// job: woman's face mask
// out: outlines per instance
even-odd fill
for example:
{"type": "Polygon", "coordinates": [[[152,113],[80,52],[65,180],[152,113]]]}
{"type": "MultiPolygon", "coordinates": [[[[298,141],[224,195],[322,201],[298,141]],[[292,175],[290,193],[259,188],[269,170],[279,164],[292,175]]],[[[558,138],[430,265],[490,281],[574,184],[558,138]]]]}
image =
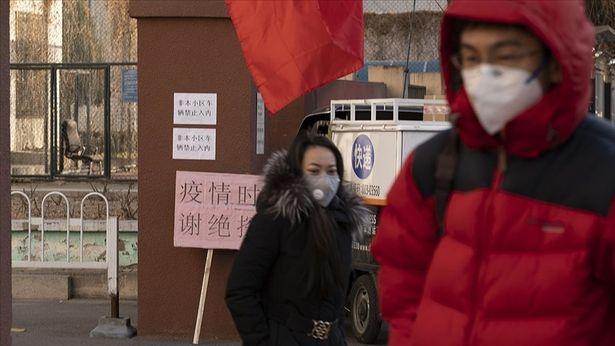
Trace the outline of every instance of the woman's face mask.
{"type": "Polygon", "coordinates": [[[323,175],[313,176],[308,175],[306,177],[312,196],[321,206],[326,207],[328,206],[336,194],[339,188],[340,180],[338,176],[327,175],[323,175]]]}
{"type": "Polygon", "coordinates": [[[327,148],[319,146],[313,146],[308,148],[305,152],[302,165],[304,175],[309,189],[312,196],[320,205],[324,207],[328,206],[331,201],[337,193],[339,187],[340,181],[338,174],[335,156],[332,151],[327,148]]]}

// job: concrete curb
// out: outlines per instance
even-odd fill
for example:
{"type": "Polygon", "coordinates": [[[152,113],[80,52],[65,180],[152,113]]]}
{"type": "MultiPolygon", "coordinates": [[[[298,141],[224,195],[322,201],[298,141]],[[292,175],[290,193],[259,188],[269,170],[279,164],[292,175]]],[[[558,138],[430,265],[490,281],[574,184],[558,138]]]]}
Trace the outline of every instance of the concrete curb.
{"type": "Polygon", "coordinates": [[[71,298],[71,277],[67,275],[37,274],[12,274],[12,297],[15,299],[30,299],[34,298],[39,299],[43,299],[66,300],[71,298]]]}
{"type": "MultiPolygon", "coordinates": [[[[106,271],[102,270],[66,269],[14,269],[12,287],[13,298],[18,299],[48,299],[63,300],[76,298],[97,299],[106,299],[108,295],[107,288],[107,284],[106,271]]],[[[138,287],[137,278],[137,271],[131,271],[127,272],[120,272],[119,277],[119,285],[120,299],[137,299],[137,291],[138,287]]]]}

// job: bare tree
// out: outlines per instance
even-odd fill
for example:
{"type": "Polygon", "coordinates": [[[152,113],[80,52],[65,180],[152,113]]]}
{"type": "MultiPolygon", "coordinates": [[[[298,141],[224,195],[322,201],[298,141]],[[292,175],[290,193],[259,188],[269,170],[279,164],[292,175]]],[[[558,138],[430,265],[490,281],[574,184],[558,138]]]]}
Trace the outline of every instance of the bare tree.
{"type": "Polygon", "coordinates": [[[615,0],[586,0],[585,2],[587,15],[592,22],[597,26],[604,25],[608,25],[615,28],[615,0]]]}

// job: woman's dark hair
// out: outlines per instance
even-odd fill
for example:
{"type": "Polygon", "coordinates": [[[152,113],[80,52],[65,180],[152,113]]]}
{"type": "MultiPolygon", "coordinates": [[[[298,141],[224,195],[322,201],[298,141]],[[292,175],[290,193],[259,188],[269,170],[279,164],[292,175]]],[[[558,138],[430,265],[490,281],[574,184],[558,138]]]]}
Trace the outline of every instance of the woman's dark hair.
{"type": "MultiPolygon", "coordinates": [[[[306,236],[307,243],[303,255],[306,266],[305,278],[306,282],[306,290],[305,295],[311,296],[324,297],[337,287],[341,288],[343,284],[343,276],[340,259],[334,234],[335,229],[334,222],[324,209],[315,204],[315,208],[311,211],[309,219],[307,219],[306,236]]],[[[298,176],[303,176],[303,161],[305,153],[309,148],[317,146],[330,150],[335,156],[337,171],[341,181],[344,172],[343,161],[340,151],[327,137],[305,131],[299,134],[292,143],[288,151],[287,160],[292,173],[298,176]]],[[[343,187],[340,183],[338,194],[342,191],[343,187]]]]}
{"type": "Polygon", "coordinates": [[[332,141],[325,136],[316,134],[308,131],[302,131],[295,138],[288,150],[287,162],[293,174],[299,176],[303,176],[303,169],[302,167],[304,155],[308,148],[315,146],[323,147],[331,151],[335,155],[337,172],[341,180],[344,174],[343,159],[339,150],[332,141]]]}

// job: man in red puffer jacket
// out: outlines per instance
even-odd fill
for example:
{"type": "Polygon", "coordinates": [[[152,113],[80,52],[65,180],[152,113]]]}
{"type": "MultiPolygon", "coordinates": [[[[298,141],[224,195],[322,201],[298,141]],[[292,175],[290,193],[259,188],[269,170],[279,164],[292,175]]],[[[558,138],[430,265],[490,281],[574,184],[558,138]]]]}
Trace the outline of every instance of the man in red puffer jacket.
{"type": "Polygon", "coordinates": [[[390,323],[389,344],[394,345],[471,345],[520,346],[615,345],[615,130],[611,125],[586,113],[591,93],[590,86],[594,37],[592,26],[585,16],[582,1],[479,1],[457,0],[450,4],[443,18],[441,30],[441,60],[448,101],[457,119],[455,128],[460,138],[451,189],[440,229],[436,215],[436,171],[441,153],[450,144],[451,132],[441,133],[417,148],[409,157],[390,191],[372,247],[372,252],[380,264],[379,289],[382,317],[390,323]]]}

